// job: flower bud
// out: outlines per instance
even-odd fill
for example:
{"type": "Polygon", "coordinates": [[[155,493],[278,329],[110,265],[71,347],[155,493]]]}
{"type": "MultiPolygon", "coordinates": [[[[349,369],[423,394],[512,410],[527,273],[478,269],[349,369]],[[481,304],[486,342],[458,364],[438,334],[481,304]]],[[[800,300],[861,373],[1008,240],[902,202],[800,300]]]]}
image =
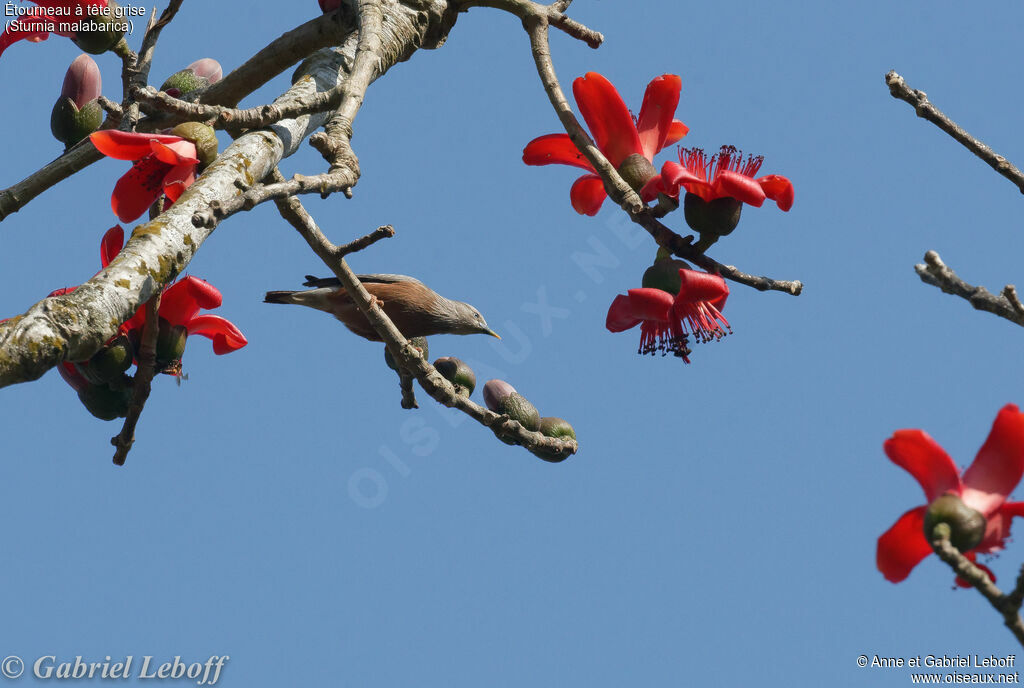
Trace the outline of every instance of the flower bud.
{"type": "Polygon", "coordinates": [[[946,494],[937,498],[928,506],[924,520],[924,533],[928,543],[933,539],[935,527],[941,523],[947,524],[951,530],[950,543],[962,553],[966,553],[980,544],[984,536],[986,528],[986,520],[980,512],[967,506],[957,495],[946,494]]]}
{"type": "Polygon", "coordinates": [[[318,0],[321,10],[325,13],[337,9],[341,4],[341,0],[318,0]]]}
{"type": "Polygon", "coordinates": [[[657,171],[649,160],[641,154],[635,153],[630,155],[622,162],[617,170],[622,178],[638,193],[650,179],[656,175],[657,171]]]}
{"type": "Polygon", "coordinates": [[[456,393],[461,396],[467,397],[471,395],[475,388],[476,382],[475,374],[471,368],[458,358],[450,357],[443,357],[436,360],[433,365],[440,374],[454,385],[456,393]]]}
{"type": "MultiPolygon", "coordinates": [[[[410,344],[419,351],[424,359],[428,358],[429,350],[426,337],[415,337],[408,340],[410,344]]],[[[389,349],[385,347],[384,357],[387,365],[392,369],[398,371],[398,366],[391,354],[389,349]]]]}
{"type": "Polygon", "coordinates": [[[84,51],[91,54],[101,54],[113,48],[123,37],[125,33],[123,27],[126,22],[125,18],[116,0],[107,0],[105,8],[99,13],[94,15],[88,14],[78,19],[84,24],[96,24],[95,29],[77,32],[72,39],[77,46],[84,51]]]}
{"type": "Polygon", "coordinates": [[[576,435],[572,426],[566,420],[556,417],[542,417],[540,420],[539,430],[543,435],[554,438],[567,438],[576,439],[576,435]]]}
{"type": "Polygon", "coordinates": [[[727,235],[733,231],[739,222],[743,202],[731,197],[725,197],[717,198],[711,201],[705,201],[697,195],[687,192],[684,199],[684,214],[687,224],[702,236],[709,235],[716,238],[727,235]]]}
{"type": "Polygon", "coordinates": [[[517,392],[506,382],[499,380],[490,380],[484,386],[484,398],[487,405],[492,411],[506,415],[522,424],[527,430],[535,431],[539,428],[540,422],[539,412],[528,400],[517,392]]]}
{"type": "Polygon", "coordinates": [[[210,126],[197,122],[185,122],[174,127],[170,133],[193,142],[196,146],[197,152],[197,158],[201,161],[199,166],[200,171],[216,159],[218,150],[218,141],[214,130],[210,126]]]}
{"type": "Polygon", "coordinates": [[[211,84],[220,80],[222,76],[222,69],[219,63],[211,58],[203,58],[194,62],[184,69],[171,75],[161,86],[160,90],[166,92],[170,95],[179,98],[201,88],[205,88],[211,84]]]}
{"type": "Polygon", "coordinates": [[[50,123],[52,135],[68,148],[98,129],[103,119],[103,112],[97,100],[101,92],[101,72],[93,59],[83,53],[72,62],[66,73],[60,97],[53,106],[50,123]]]}
{"type": "Polygon", "coordinates": [[[132,399],[132,380],[124,375],[123,378],[112,385],[90,385],[85,387],[78,392],[78,397],[81,402],[92,415],[101,420],[113,420],[127,415],[132,399]]]}

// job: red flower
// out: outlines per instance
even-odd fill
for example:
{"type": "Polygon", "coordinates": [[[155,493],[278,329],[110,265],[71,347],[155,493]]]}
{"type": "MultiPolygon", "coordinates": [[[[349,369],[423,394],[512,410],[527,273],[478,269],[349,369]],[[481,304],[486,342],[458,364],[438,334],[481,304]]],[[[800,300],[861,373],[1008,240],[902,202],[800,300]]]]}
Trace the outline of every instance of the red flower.
{"type": "Polygon", "coordinates": [[[196,166],[199,162],[195,143],[177,136],[160,134],[131,133],[114,130],[102,130],[89,135],[93,145],[106,156],[122,160],[133,160],[136,164],[117,182],[112,195],[112,210],[122,222],[129,222],[138,218],[163,194],[173,203],[196,178],[196,166]]]}
{"type": "Polygon", "coordinates": [[[107,8],[107,0],[30,0],[39,6],[35,8],[26,8],[26,13],[10,22],[0,38],[0,55],[11,45],[20,40],[27,40],[31,42],[40,42],[48,38],[50,32],[73,39],[75,36],[74,32],[60,30],[60,24],[73,24],[81,20],[98,17],[90,12],[88,7],[107,8]]]}
{"type": "MultiPolygon", "coordinates": [[[[919,482],[929,503],[946,494],[952,494],[960,498],[966,506],[981,513],[986,520],[986,529],[980,543],[965,555],[974,562],[976,555],[1000,550],[1009,533],[1013,516],[1024,516],[1024,502],[1007,502],[1007,497],[1024,475],[1024,416],[1015,405],[1009,404],[1000,409],[990,433],[971,466],[961,475],[948,454],[925,431],[913,429],[898,430],[883,446],[889,459],[906,470],[919,482]]],[[[903,514],[890,529],[878,539],[876,564],[887,580],[896,583],[905,579],[916,565],[933,551],[924,533],[924,520],[928,506],[919,506],[903,514]]]]}
{"type": "Polygon", "coordinates": [[[729,291],[721,276],[680,268],[681,288],[675,298],[668,292],[655,288],[630,289],[626,295],[617,295],[607,312],[606,327],[610,332],[620,332],[641,325],[641,341],[637,353],[646,354],[661,351],[663,355],[669,352],[689,363],[688,333],[694,335],[698,341],[705,342],[725,336],[729,324],[719,310],[724,307],[729,291]]]}
{"type": "MultiPolygon", "coordinates": [[[[612,165],[622,173],[621,165],[632,155],[639,155],[650,164],[658,151],[684,137],[688,131],[686,125],[673,117],[678,102],[681,85],[680,76],[667,74],[656,78],[648,84],[639,115],[635,120],[612,84],[599,73],[590,72],[574,81],[573,92],[579,109],[593,136],[595,143],[612,165]]],[[[547,135],[534,139],[524,148],[523,161],[529,165],[564,164],[581,168],[591,173],[581,177],[573,184],[570,195],[573,207],[579,214],[596,215],[606,196],[603,182],[587,159],[577,149],[568,135],[563,133],[547,135]]],[[[646,175],[636,187],[641,187],[650,175],[646,175]]],[[[656,193],[644,199],[656,198],[656,193]]]]}
{"type": "MultiPolygon", "coordinates": [[[[183,326],[189,335],[197,334],[212,339],[214,353],[220,355],[240,349],[247,344],[247,340],[236,326],[224,318],[213,315],[199,315],[199,310],[218,308],[222,302],[222,296],[217,289],[205,281],[188,275],[167,287],[162,294],[158,317],[173,327],[183,326]]],[[[123,229],[119,226],[114,226],[105,234],[101,246],[101,261],[104,268],[120,252],[123,242],[123,229]]],[[[140,337],[145,323],[145,307],[140,307],[132,317],[121,326],[121,332],[132,338],[140,337]]]]}
{"type": "Polygon", "coordinates": [[[723,146],[719,152],[708,159],[701,148],[681,149],[679,153],[680,164],[670,161],[664,163],[661,174],[652,178],[644,189],[644,195],[652,197],[659,192],[677,198],[681,186],[706,202],[719,198],[730,197],[759,208],[767,197],[775,200],[780,210],[787,211],[792,207],[794,196],[793,184],[786,178],[779,175],[768,175],[754,179],[763,162],[763,156],[748,156],[744,163],[743,154],[733,146],[723,146]]]}

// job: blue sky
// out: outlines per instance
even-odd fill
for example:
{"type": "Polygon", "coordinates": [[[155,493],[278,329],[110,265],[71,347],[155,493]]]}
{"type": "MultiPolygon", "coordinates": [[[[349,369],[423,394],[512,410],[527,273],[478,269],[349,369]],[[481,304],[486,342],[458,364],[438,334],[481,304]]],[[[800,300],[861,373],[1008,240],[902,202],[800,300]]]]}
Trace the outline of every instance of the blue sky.
{"type": "MultiPolygon", "coordinates": [[[[924,428],[963,466],[971,462],[1001,405],[1021,402],[1019,328],[920,283],[912,266],[933,248],[968,281],[995,289],[1020,279],[1020,194],[1013,186],[889,94],[882,77],[893,68],[975,135],[1018,164],[1024,160],[1019,130],[1019,4],[994,1],[969,16],[954,3],[643,3],[642,14],[625,3],[577,0],[571,13],[608,39],[597,52],[556,33],[551,46],[563,87],[588,70],[607,75],[635,111],[649,79],[679,73],[684,85],[677,115],[692,128],[684,143],[714,150],[724,143],[766,156],[762,171],[789,176],[797,189],[793,211],[747,208],[738,229],[708,253],[749,272],[805,282],[799,298],[734,286],[725,311],[735,334],[694,349],[693,364],[635,355],[638,333],[608,334],[604,316],[614,296],[638,285],[655,246],[608,203],[596,218],[578,217],[568,203],[574,169],[522,165],[521,148],[535,136],[558,131],[517,19],[485,8],[461,15],[446,46],[400,64],[369,91],[352,140],[364,171],[353,200],[308,198],[307,207],[338,244],[389,223],[398,235],[350,258],[357,271],[412,273],[446,296],[471,302],[505,338],[435,337],[430,352],[471,360],[479,379],[506,378],[546,414],[569,418],[580,437],[580,453],[560,465],[546,464],[421,397],[421,410],[402,411],[396,377],[383,365],[381,346],[360,340],[322,312],[262,304],[265,290],[299,288],[304,274],[326,271],[270,204],[225,222],[204,245],[188,271],[222,289],[225,315],[250,338],[246,349],[218,358],[200,338],[187,347],[184,384],[158,379],[125,468],[111,466],[109,439],[121,425],[93,420],[58,375],[0,391],[5,431],[0,487],[5,522],[0,655],[102,661],[106,655],[194,662],[230,655],[220,685],[338,684],[348,686],[907,685],[910,669],[858,669],[857,656],[1008,655],[1020,649],[979,594],[953,589],[950,570],[931,556],[898,586],[885,581],[874,566],[875,540],[900,514],[924,501],[916,482],[884,457],[881,443],[897,428],[924,428]],[[611,254],[595,272],[580,269],[587,252],[611,254]],[[561,311],[546,323],[534,313],[542,300],[561,311]]],[[[127,164],[105,159],[2,222],[0,314],[15,315],[56,287],[78,284],[97,271],[99,238],[115,221],[107,199],[127,164]]],[[[48,114],[76,48],[63,38],[13,46],[0,60],[7,137],[1,186],[10,185],[61,151],[48,133],[48,114]]],[[[156,51],[154,81],[203,56],[217,57],[228,71],[279,33],[315,14],[317,5],[185,3],[156,51]]],[[[1024,551],[1014,542],[991,566],[1004,586],[1013,580],[1024,551]]],[[[309,148],[283,164],[284,173],[322,171],[320,156],[309,148]]],[[[100,57],[108,98],[119,94],[117,59],[100,57]]],[[[283,75],[245,103],[262,103],[288,87],[283,75]]]]}

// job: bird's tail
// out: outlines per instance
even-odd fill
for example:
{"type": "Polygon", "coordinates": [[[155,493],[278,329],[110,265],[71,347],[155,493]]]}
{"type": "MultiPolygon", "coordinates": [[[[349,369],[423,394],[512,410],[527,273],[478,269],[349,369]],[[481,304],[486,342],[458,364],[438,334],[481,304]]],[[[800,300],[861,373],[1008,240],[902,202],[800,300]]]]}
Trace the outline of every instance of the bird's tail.
{"type": "Polygon", "coordinates": [[[333,313],[333,305],[331,297],[339,290],[328,288],[320,288],[303,291],[274,291],[266,292],[264,302],[269,303],[292,304],[305,306],[326,312],[333,313]]]}
{"type": "Polygon", "coordinates": [[[266,303],[297,304],[296,300],[294,299],[295,291],[269,291],[271,292],[266,292],[264,302],[266,303]]]}

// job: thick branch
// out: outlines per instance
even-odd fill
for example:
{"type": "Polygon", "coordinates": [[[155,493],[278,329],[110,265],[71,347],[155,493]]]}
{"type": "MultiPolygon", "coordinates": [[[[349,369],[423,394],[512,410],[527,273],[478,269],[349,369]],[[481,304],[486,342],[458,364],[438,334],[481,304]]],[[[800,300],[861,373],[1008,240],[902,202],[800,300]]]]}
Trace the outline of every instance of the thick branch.
{"type": "MultiPolygon", "coordinates": [[[[44,299],[22,315],[0,324],[0,386],[35,379],[62,360],[87,360],[146,300],[181,273],[211,231],[205,226],[194,227],[191,219],[196,212],[238,196],[238,183],[244,184],[264,178],[282,158],[292,154],[310,134],[325,124],[326,114],[313,114],[279,122],[267,130],[251,131],[234,141],[172,207],[155,220],[138,226],[122,251],[109,266],[70,294],[44,299]]],[[[436,27],[420,23],[423,11],[416,12],[393,0],[389,1],[383,44],[379,58],[379,74],[414,51],[436,27]]],[[[278,101],[285,102],[336,87],[348,75],[347,66],[352,64],[356,41],[352,36],[340,49],[323,51],[302,66],[296,82],[278,101]]],[[[444,14],[448,4],[438,1],[438,16],[444,14]]]]}
{"type": "Polygon", "coordinates": [[[964,298],[976,309],[989,312],[1024,327],[1024,306],[1018,297],[1014,285],[1006,285],[1000,295],[993,294],[984,287],[971,285],[963,280],[941,260],[940,256],[934,251],[928,251],[924,257],[925,263],[916,265],[915,270],[923,282],[938,287],[943,291],[964,298]]]}
{"type": "Polygon", "coordinates": [[[925,92],[909,88],[901,76],[894,71],[889,71],[884,78],[893,97],[904,101],[913,106],[917,115],[933,123],[1014,184],[1024,193],[1024,174],[1004,157],[998,154],[982,142],[972,136],[932,104],[928,99],[925,92]]]}

